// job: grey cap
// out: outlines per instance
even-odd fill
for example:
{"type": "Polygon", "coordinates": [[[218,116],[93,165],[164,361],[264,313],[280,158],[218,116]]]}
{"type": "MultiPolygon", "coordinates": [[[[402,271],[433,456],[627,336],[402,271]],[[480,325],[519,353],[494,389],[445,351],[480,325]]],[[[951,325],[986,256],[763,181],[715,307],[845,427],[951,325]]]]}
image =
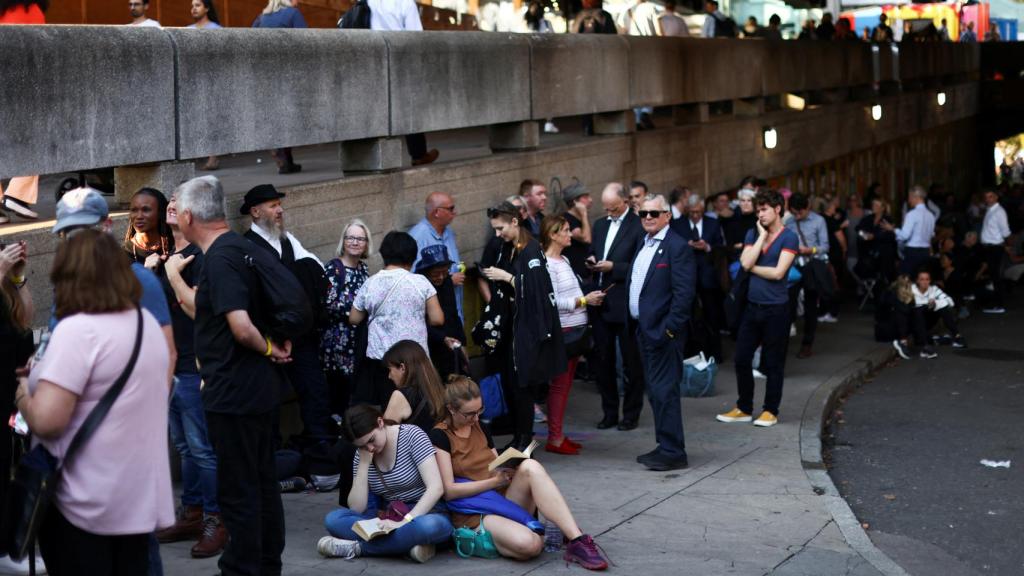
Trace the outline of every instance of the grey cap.
{"type": "Polygon", "coordinates": [[[577,181],[563,189],[562,194],[563,200],[566,204],[571,206],[573,201],[577,198],[588,194],[588,193],[585,187],[582,183],[577,181]]]}
{"type": "Polygon", "coordinates": [[[69,228],[94,226],[103,222],[108,218],[109,209],[106,201],[97,190],[87,187],[81,187],[72,190],[63,195],[56,208],[56,223],[52,231],[55,235],[69,228]]]}
{"type": "Polygon", "coordinates": [[[756,192],[752,189],[748,188],[741,188],[737,193],[737,199],[752,199],[756,196],[756,192]]]}

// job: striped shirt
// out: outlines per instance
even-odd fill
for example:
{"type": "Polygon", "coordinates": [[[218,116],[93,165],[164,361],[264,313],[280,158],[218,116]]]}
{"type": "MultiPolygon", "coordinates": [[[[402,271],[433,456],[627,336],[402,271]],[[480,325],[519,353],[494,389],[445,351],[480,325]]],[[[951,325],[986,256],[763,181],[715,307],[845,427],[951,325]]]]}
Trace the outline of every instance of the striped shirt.
{"type": "MultiPolygon", "coordinates": [[[[433,458],[435,453],[434,446],[425,432],[416,425],[404,424],[399,426],[396,450],[396,460],[393,469],[382,474],[375,463],[371,463],[368,473],[368,478],[370,491],[388,502],[399,501],[409,503],[418,501],[426,492],[426,487],[417,466],[428,458],[433,458]]],[[[360,460],[360,455],[358,450],[353,461],[353,477],[357,472],[360,460]]]]}
{"type": "Polygon", "coordinates": [[[549,257],[547,261],[547,268],[554,290],[556,303],[559,313],[559,318],[562,328],[567,328],[585,325],[587,321],[587,315],[586,308],[576,308],[580,297],[584,296],[577,277],[567,259],[563,256],[557,260],[549,257]]]}

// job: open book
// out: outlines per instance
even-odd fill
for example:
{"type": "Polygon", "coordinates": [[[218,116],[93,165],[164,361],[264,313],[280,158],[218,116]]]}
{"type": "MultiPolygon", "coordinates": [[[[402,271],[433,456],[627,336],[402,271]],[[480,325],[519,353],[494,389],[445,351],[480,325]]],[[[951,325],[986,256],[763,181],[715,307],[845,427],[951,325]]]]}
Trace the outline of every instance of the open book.
{"type": "Polygon", "coordinates": [[[355,522],[352,527],[353,531],[364,540],[369,541],[377,537],[386,535],[407,523],[407,521],[403,521],[392,527],[384,527],[379,519],[372,518],[355,522]]]}
{"type": "Polygon", "coordinates": [[[515,467],[524,460],[531,458],[532,452],[541,444],[534,439],[525,450],[521,451],[511,447],[507,449],[488,465],[488,470],[492,472],[499,467],[515,467]]]}

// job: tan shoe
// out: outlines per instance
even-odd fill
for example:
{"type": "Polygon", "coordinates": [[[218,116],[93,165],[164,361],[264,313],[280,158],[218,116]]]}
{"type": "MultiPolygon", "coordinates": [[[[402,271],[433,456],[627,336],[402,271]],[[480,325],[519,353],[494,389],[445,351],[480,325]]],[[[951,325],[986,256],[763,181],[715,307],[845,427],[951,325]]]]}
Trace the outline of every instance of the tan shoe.
{"type": "Polygon", "coordinates": [[[181,515],[171,527],[157,531],[156,535],[157,539],[160,543],[169,543],[190,540],[195,540],[201,536],[203,529],[203,512],[201,506],[186,506],[182,511],[181,515]]]}
{"type": "Polygon", "coordinates": [[[778,417],[767,411],[763,411],[761,415],[754,421],[754,426],[765,427],[770,427],[776,425],[778,422],[778,417]]]}
{"type": "Polygon", "coordinates": [[[735,407],[727,413],[716,415],[716,420],[729,423],[740,422],[751,422],[752,418],[751,414],[746,413],[735,407]]]}
{"type": "Polygon", "coordinates": [[[191,556],[194,558],[206,558],[218,555],[223,551],[228,539],[228,533],[221,520],[220,514],[209,514],[204,519],[202,525],[202,534],[199,540],[191,549],[191,556]]]}

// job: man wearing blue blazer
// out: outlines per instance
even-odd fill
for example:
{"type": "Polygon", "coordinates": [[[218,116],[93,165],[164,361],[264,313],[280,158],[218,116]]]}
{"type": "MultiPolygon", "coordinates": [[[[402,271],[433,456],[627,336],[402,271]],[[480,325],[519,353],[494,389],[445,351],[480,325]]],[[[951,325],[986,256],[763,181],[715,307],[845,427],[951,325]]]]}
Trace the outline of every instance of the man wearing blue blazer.
{"type": "Polygon", "coordinates": [[[647,392],[654,416],[657,448],[638,457],[637,461],[653,471],[665,471],[687,467],[679,388],[683,370],[683,350],[696,284],[696,267],[692,250],[685,240],[669,228],[671,217],[670,205],[662,195],[646,197],[640,207],[639,214],[645,235],[633,259],[628,280],[628,313],[637,323],[637,337],[647,388],[647,392]]]}
{"type": "Polygon", "coordinates": [[[725,245],[724,234],[720,223],[717,219],[704,217],[704,200],[700,195],[692,194],[687,200],[685,217],[671,221],[671,229],[681,236],[693,250],[696,264],[696,289],[704,311],[704,320],[716,334],[725,327],[722,308],[723,292],[715,271],[712,255],[713,248],[725,245]]]}

